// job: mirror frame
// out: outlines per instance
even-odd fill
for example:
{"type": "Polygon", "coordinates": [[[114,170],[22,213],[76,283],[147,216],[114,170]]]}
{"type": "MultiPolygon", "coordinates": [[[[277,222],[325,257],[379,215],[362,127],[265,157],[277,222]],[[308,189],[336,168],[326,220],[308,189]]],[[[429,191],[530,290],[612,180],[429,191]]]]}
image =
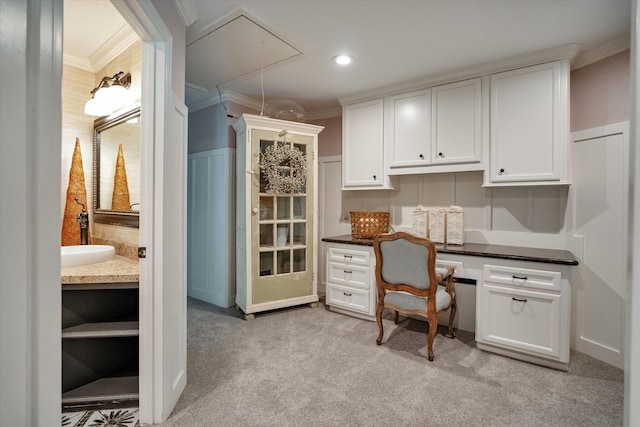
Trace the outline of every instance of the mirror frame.
{"type": "Polygon", "coordinates": [[[140,106],[116,117],[103,117],[99,118],[94,121],[93,169],[93,221],[97,223],[115,225],[135,228],[139,228],[139,211],[116,211],[100,208],[100,152],[101,132],[137,117],[140,118],[140,106]]]}

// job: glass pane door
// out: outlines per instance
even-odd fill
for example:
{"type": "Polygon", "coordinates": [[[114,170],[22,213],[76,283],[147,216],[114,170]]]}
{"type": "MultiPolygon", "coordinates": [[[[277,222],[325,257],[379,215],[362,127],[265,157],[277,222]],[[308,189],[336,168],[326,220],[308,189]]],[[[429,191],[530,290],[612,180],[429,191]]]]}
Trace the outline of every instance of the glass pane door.
{"type": "Polygon", "coordinates": [[[251,135],[253,180],[252,191],[252,204],[259,209],[253,209],[252,222],[252,300],[254,304],[309,295],[313,292],[312,282],[313,238],[313,187],[313,137],[262,130],[253,130],[251,135]]]}

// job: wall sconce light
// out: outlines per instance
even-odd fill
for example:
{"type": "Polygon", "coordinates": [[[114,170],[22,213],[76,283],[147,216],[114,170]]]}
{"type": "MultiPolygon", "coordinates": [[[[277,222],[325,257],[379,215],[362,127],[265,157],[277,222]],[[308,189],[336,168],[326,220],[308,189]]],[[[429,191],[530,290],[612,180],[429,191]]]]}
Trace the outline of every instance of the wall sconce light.
{"type": "Polygon", "coordinates": [[[130,103],[129,94],[127,91],[131,84],[131,74],[120,71],[112,77],[104,76],[98,86],[91,91],[92,96],[85,105],[84,111],[86,115],[97,116],[108,116],[112,114],[120,108],[130,103]]]}

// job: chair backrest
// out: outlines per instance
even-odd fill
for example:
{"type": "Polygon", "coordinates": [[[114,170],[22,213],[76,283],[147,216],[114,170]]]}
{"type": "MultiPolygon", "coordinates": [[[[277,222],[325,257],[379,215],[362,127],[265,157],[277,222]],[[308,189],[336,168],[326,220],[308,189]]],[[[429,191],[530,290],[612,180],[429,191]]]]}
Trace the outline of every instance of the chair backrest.
{"type": "Polygon", "coordinates": [[[384,289],[396,291],[405,291],[416,295],[427,296],[435,292],[438,284],[435,273],[436,247],[429,239],[419,237],[403,232],[396,232],[376,236],[374,240],[374,250],[376,258],[376,275],[379,293],[383,293],[384,289]],[[432,282],[436,286],[431,286],[432,282]]]}

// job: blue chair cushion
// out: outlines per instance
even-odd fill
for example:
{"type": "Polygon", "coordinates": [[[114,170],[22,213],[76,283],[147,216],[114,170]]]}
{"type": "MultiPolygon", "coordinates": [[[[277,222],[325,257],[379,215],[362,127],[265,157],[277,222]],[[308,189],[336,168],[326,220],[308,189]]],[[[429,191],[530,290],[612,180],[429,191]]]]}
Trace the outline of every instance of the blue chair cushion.
{"type": "MultiPolygon", "coordinates": [[[[418,297],[405,292],[387,291],[384,300],[385,304],[390,304],[406,310],[414,310],[427,312],[427,297],[418,297]]],[[[438,286],[436,293],[436,310],[439,311],[447,307],[451,301],[451,296],[446,292],[446,288],[443,286],[438,286]]]]}

